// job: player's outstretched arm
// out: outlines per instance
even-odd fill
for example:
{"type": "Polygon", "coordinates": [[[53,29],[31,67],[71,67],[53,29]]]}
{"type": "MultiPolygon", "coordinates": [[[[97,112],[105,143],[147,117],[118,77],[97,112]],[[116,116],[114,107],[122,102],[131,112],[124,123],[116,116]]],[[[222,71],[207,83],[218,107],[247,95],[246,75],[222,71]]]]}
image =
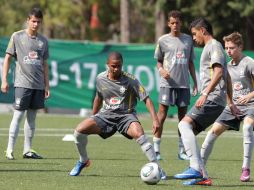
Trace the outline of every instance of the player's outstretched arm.
{"type": "Polygon", "coordinates": [[[94,99],[93,106],[93,115],[94,115],[99,112],[100,109],[102,105],[102,100],[103,102],[102,98],[97,95],[96,95],[94,99]]]}
{"type": "Polygon", "coordinates": [[[149,111],[153,121],[153,134],[155,134],[159,128],[159,124],[160,126],[159,122],[154,106],[154,105],[152,101],[148,96],[144,101],[148,110],[149,111]]]}
{"type": "Polygon", "coordinates": [[[11,55],[7,53],[5,56],[4,62],[3,64],[2,79],[1,90],[3,93],[7,93],[9,90],[9,86],[7,78],[9,69],[10,67],[11,60],[12,56],[11,55]]]}

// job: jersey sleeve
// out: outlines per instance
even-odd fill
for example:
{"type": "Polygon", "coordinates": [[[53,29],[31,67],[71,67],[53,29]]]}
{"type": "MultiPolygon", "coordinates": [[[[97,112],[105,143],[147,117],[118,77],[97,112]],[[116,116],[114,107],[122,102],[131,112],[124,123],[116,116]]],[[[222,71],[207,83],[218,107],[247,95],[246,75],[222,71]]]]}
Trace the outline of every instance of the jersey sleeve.
{"type": "Polygon", "coordinates": [[[251,58],[250,57],[251,61],[249,61],[248,65],[247,63],[247,68],[251,75],[254,82],[254,60],[251,58]]]}
{"type": "Polygon", "coordinates": [[[100,80],[98,76],[96,79],[96,95],[102,98],[104,98],[102,96],[101,89],[100,80]]]}
{"type": "Polygon", "coordinates": [[[222,65],[224,68],[226,59],[225,56],[224,51],[221,45],[217,44],[213,44],[211,51],[211,65],[213,65],[217,63],[218,64],[222,65]]]}
{"type": "Polygon", "coordinates": [[[6,52],[7,53],[15,57],[16,57],[16,53],[15,40],[15,33],[13,33],[11,37],[7,47],[6,52]]]}
{"type": "Polygon", "coordinates": [[[49,57],[49,53],[48,42],[46,39],[45,44],[45,51],[43,55],[43,60],[47,60],[49,57]]]}
{"type": "Polygon", "coordinates": [[[163,53],[162,53],[159,41],[158,42],[155,49],[154,58],[160,61],[163,61],[163,53]]]}
{"type": "Polygon", "coordinates": [[[196,56],[194,50],[194,45],[192,39],[191,42],[191,50],[190,55],[189,62],[193,62],[193,64],[196,56]]]}
{"type": "Polygon", "coordinates": [[[134,90],[136,94],[138,99],[141,101],[142,101],[150,95],[146,92],[146,91],[144,87],[140,84],[140,83],[137,79],[135,81],[134,79],[134,83],[133,87],[134,85],[134,90]]]}

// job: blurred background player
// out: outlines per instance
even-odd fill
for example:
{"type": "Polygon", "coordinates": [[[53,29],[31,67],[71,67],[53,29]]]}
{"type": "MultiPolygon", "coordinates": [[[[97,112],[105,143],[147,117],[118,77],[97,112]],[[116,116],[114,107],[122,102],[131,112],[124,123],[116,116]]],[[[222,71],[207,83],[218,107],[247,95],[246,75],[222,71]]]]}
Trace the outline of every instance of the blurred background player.
{"type": "MultiPolygon", "coordinates": [[[[161,159],[160,150],[160,146],[164,122],[167,116],[168,109],[170,105],[172,106],[176,105],[178,109],[178,120],[180,121],[185,115],[187,111],[188,106],[190,103],[190,87],[189,72],[191,75],[194,83],[193,90],[194,97],[197,93],[197,84],[194,65],[193,61],[194,57],[193,41],[190,35],[185,34],[181,33],[182,19],[182,13],[176,10],[174,10],[168,13],[168,26],[170,29],[170,33],[164,35],[159,38],[155,52],[154,56],[157,60],[157,67],[161,76],[159,98],[159,102],[158,117],[160,124],[160,128],[155,134],[153,139],[155,151],[159,161],[161,159]]],[[[178,155],[179,159],[183,160],[187,160],[189,159],[186,155],[182,141],[180,137],[180,133],[178,131],[179,137],[179,149],[178,155]]]]}
{"type": "Polygon", "coordinates": [[[190,167],[183,172],[175,175],[175,179],[192,179],[194,180],[184,182],[183,185],[212,185],[212,181],[209,177],[200,156],[200,150],[197,143],[196,135],[211,125],[224,109],[226,101],[226,77],[227,73],[226,60],[223,48],[220,42],[216,41],[213,37],[213,32],[211,24],[205,18],[200,18],[193,21],[190,26],[194,41],[199,45],[205,45],[202,52],[200,60],[200,67],[201,95],[198,99],[195,104],[182,120],[180,122],[178,126],[183,142],[187,154],[190,158],[190,167]]]}
{"type": "Polygon", "coordinates": [[[14,159],[13,152],[16,141],[19,131],[19,126],[25,112],[26,110],[26,118],[24,126],[24,143],[23,158],[41,159],[42,157],[34,151],[32,149],[32,140],[34,135],[36,114],[38,109],[44,108],[44,100],[50,96],[48,74],[48,67],[47,60],[49,55],[48,50],[48,42],[45,37],[38,33],[38,30],[41,25],[43,17],[42,11],[38,8],[33,8],[30,12],[27,19],[27,28],[14,33],[12,35],[6,51],[6,55],[4,60],[2,78],[1,90],[3,93],[7,93],[9,89],[9,85],[7,79],[8,72],[10,67],[12,57],[16,58],[15,79],[14,85],[15,89],[15,97],[13,118],[10,125],[8,146],[6,152],[6,157],[11,160],[14,159]]]}
{"type": "MultiPolygon", "coordinates": [[[[91,134],[97,134],[105,139],[113,135],[117,131],[129,139],[135,139],[150,162],[157,162],[155,152],[153,147],[144,133],[144,131],[137,117],[135,108],[138,100],[144,101],[151,115],[153,122],[153,132],[155,132],[159,127],[158,119],[152,102],[142,85],[139,82],[133,75],[122,71],[123,59],[121,54],[117,52],[111,52],[108,57],[107,64],[108,70],[101,73],[97,76],[96,86],[97,92],[94,101],[93,112],[93,116],[81,122],[74,131],[75,142],[80,156],[80,159],[70,173],[71,176],[75,176],[79,175],[82,169],[89,166],[90,162],[87,153],[86,148],[88,139],[87,136],[91,134]]],[[[161,178],[166,180],[166,175],[161,169],[161,178]]]]}
{"type": "Polygon", "coordinates": [[[227,65],[229,74],[230,74],[232,82],[233,96],[233,104],[229,105],[230,107],[235,106],[240,110],[240,114],[236,116],[232,114],[230,108],[227,106],[219,117],[218,117],[213,126],[208,132],[204,142],[201,149],[201,157],[203,161],[205,165],[212,150],[215,140],[225,131],[229,129],[239,131],[240,126],[240,122],[243,121],[243,148],[244,152],[243,156],[242,173],[239,179],[244,182],[250,181],[250,169],[253,147],[254,139],[253,135],[254,115],[254,88],[253,84],[254,76],[254,61],[250,56],[246,56],[242,53],[243,47],[243,40],[241,34],[237,32],[235,32],[223,38],[225,44],[225,49],[228,56],[232,58],[227,65]]]}

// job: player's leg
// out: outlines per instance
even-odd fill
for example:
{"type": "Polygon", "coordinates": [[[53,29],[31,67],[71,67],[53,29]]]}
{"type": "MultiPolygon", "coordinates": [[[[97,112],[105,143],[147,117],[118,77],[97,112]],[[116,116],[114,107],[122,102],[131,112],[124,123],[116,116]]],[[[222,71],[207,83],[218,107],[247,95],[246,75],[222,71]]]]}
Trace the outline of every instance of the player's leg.
{"type": "MultiPolygon", "coordinates": [[[[143,152],[146,156],[150,162],[155,162],[159,165],[158,161],[157,160],[155,152],[153,146],[149,141],[147,137],[144,133],[144,131],[140,123],[138,122],[132,122],[129,126],[127,131],[127,135],[135,139],[138,144],[140,145],[143,152]]],[[[161,168],[161,179],[164,180],[167,178],[166,174],[161,168]]]]}
{"type": "Polygon", "coordinates": [[[76,128],[74,132],[74,139],[79,155],[79,160],[69,174],[71,176],[75,176],[79,175],[81,171],[84,167],[88,167],[90,165],[90,161],[87,154],[87,149],[86,149],[88,141],[87,136],[91,134],[100,134],[101,132],[101,128],[97,125],[96,121],[92,118],[88,118],[80,123],[76,128]]]}
{"type": "Polygon", "coordinates": [[[157,160],[161,160],[160,149],[161,138],[163,130],[163,126],[166,118],[167,117],[168,107],[168,106],[161,104],[159,104],[158,114],[157,112],[157,114],[160,125],[160,127],[156,133],[154,135],[153,139],[154,149],[156,154],[157,160]]]}
{"type": "Polygon", "coordinates": [[[227,127],[221,124],[222,123],[215,122],[212,127],[207,133],[206,137],[201,147],[201,152],[200,152],[203,163],[206,165],[208,159],[210,154],[211,154],[213,147],[214,144],[218,136],[220,136],[226,129],[227,131],[227,127]]]}
{"type": "Polygon", "coordinates": [[[190,168],[188,168],[185,172],[178,174],[177,173],[174,177],[177,179],[185,179],[202,178],[200,163],[201,157],[200,159],[200,154],[196,137],[193,131],[193,129],[195,125],[193,121],[190,117],[186,116],[180,121],[180,122],[178,126],[183,142],[186,152],[186,153],[190,159],[190,168]]]}
{"type": "Polygon", "coordinates": [[[25,112],[24,110],[14,110],[12,121],[11,120],[9,131],[9,135],[8,144],[6,152],[6,158],[11,160],[14,159],[13,153],[16,140],[18,136],[19,130],[19,126],[25,112]]]}
{"type": "MultiPolygon", "coordinates": [[[[189,158],[186,153],[184,147],[182,140],[181,135],[179,131],[179,128],[178,130],[178,137],[179,135],[178,142],[178,158],[181,160],[189,160],[189,158]]],[[[187,111],[187,108],[189,107],[185,106],[183,107],[178,107],[178,118],[179,122],[183,119],[187,111]]]]}
{"type": "Polygon", "coordinates": [[[240,179],[241,181],[246,182],[250,180],[250,168],[252,156],[254,142],[253,129],[254,123],[254,119],[251,117],[246,116],[244,120],[243,127],[243,147],[244,151],[243,158],[242,173],[240,179]]]}
{"type": "Polygon", "coordinates": [[[23,158],[28,159],[42,159],[43,157],[36,152],[37,151],[32,150],[32,141],[34,137],[35,129],[36,125],[35,124],[37,112],[38,109],[40,109],[44,108],[45,95],[45,91],[43,90],[33,89],[29,89],[29,91],[31,95],[30,103],[29,104],[29,108],[27,109],[26,118],[24,125],[24,141],[23,158]]]}
{"type": "Polygon", "coordinates": [[[41,159],[42,159],[42,157],[36,153],[36,152],[32,150],[32,140],[34,136],[35,130],[35,122],[37,111],[37,110],[32,109],[28,109],[27,111],[26,118],[24,126],[24,145],[23,154],[23,158],[41,159]]]}
{"type": "Polygon", "coordinates": [[[31,90],[29,89],[21,88],[17,87],[14,89],[15,97],[14,108],[15,110],[13,114],[13,117],[10,125],[9,134],[8,147],[7,145],[6,155],[7,159],[14,159],[13,154],[13,152],[17,137],[18,137],[19,130],[19,126],[25,112],[28,108],[31,100],[31,90]]]}

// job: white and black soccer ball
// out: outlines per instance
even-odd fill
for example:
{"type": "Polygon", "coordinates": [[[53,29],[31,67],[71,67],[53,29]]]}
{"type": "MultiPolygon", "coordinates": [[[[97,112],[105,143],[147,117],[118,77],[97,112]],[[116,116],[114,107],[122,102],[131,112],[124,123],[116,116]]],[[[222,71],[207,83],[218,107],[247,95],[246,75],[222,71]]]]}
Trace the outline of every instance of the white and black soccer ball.
{"type": "Polygon", "coordinates": [[[152,162],[145,164],[141,169],[140,174],[142,181],[146,183],[146,184],[153,185],[157,184],[160,180],[161,178],[160,173],[160,169],[158,164],[153,162],[152,162]]]}

